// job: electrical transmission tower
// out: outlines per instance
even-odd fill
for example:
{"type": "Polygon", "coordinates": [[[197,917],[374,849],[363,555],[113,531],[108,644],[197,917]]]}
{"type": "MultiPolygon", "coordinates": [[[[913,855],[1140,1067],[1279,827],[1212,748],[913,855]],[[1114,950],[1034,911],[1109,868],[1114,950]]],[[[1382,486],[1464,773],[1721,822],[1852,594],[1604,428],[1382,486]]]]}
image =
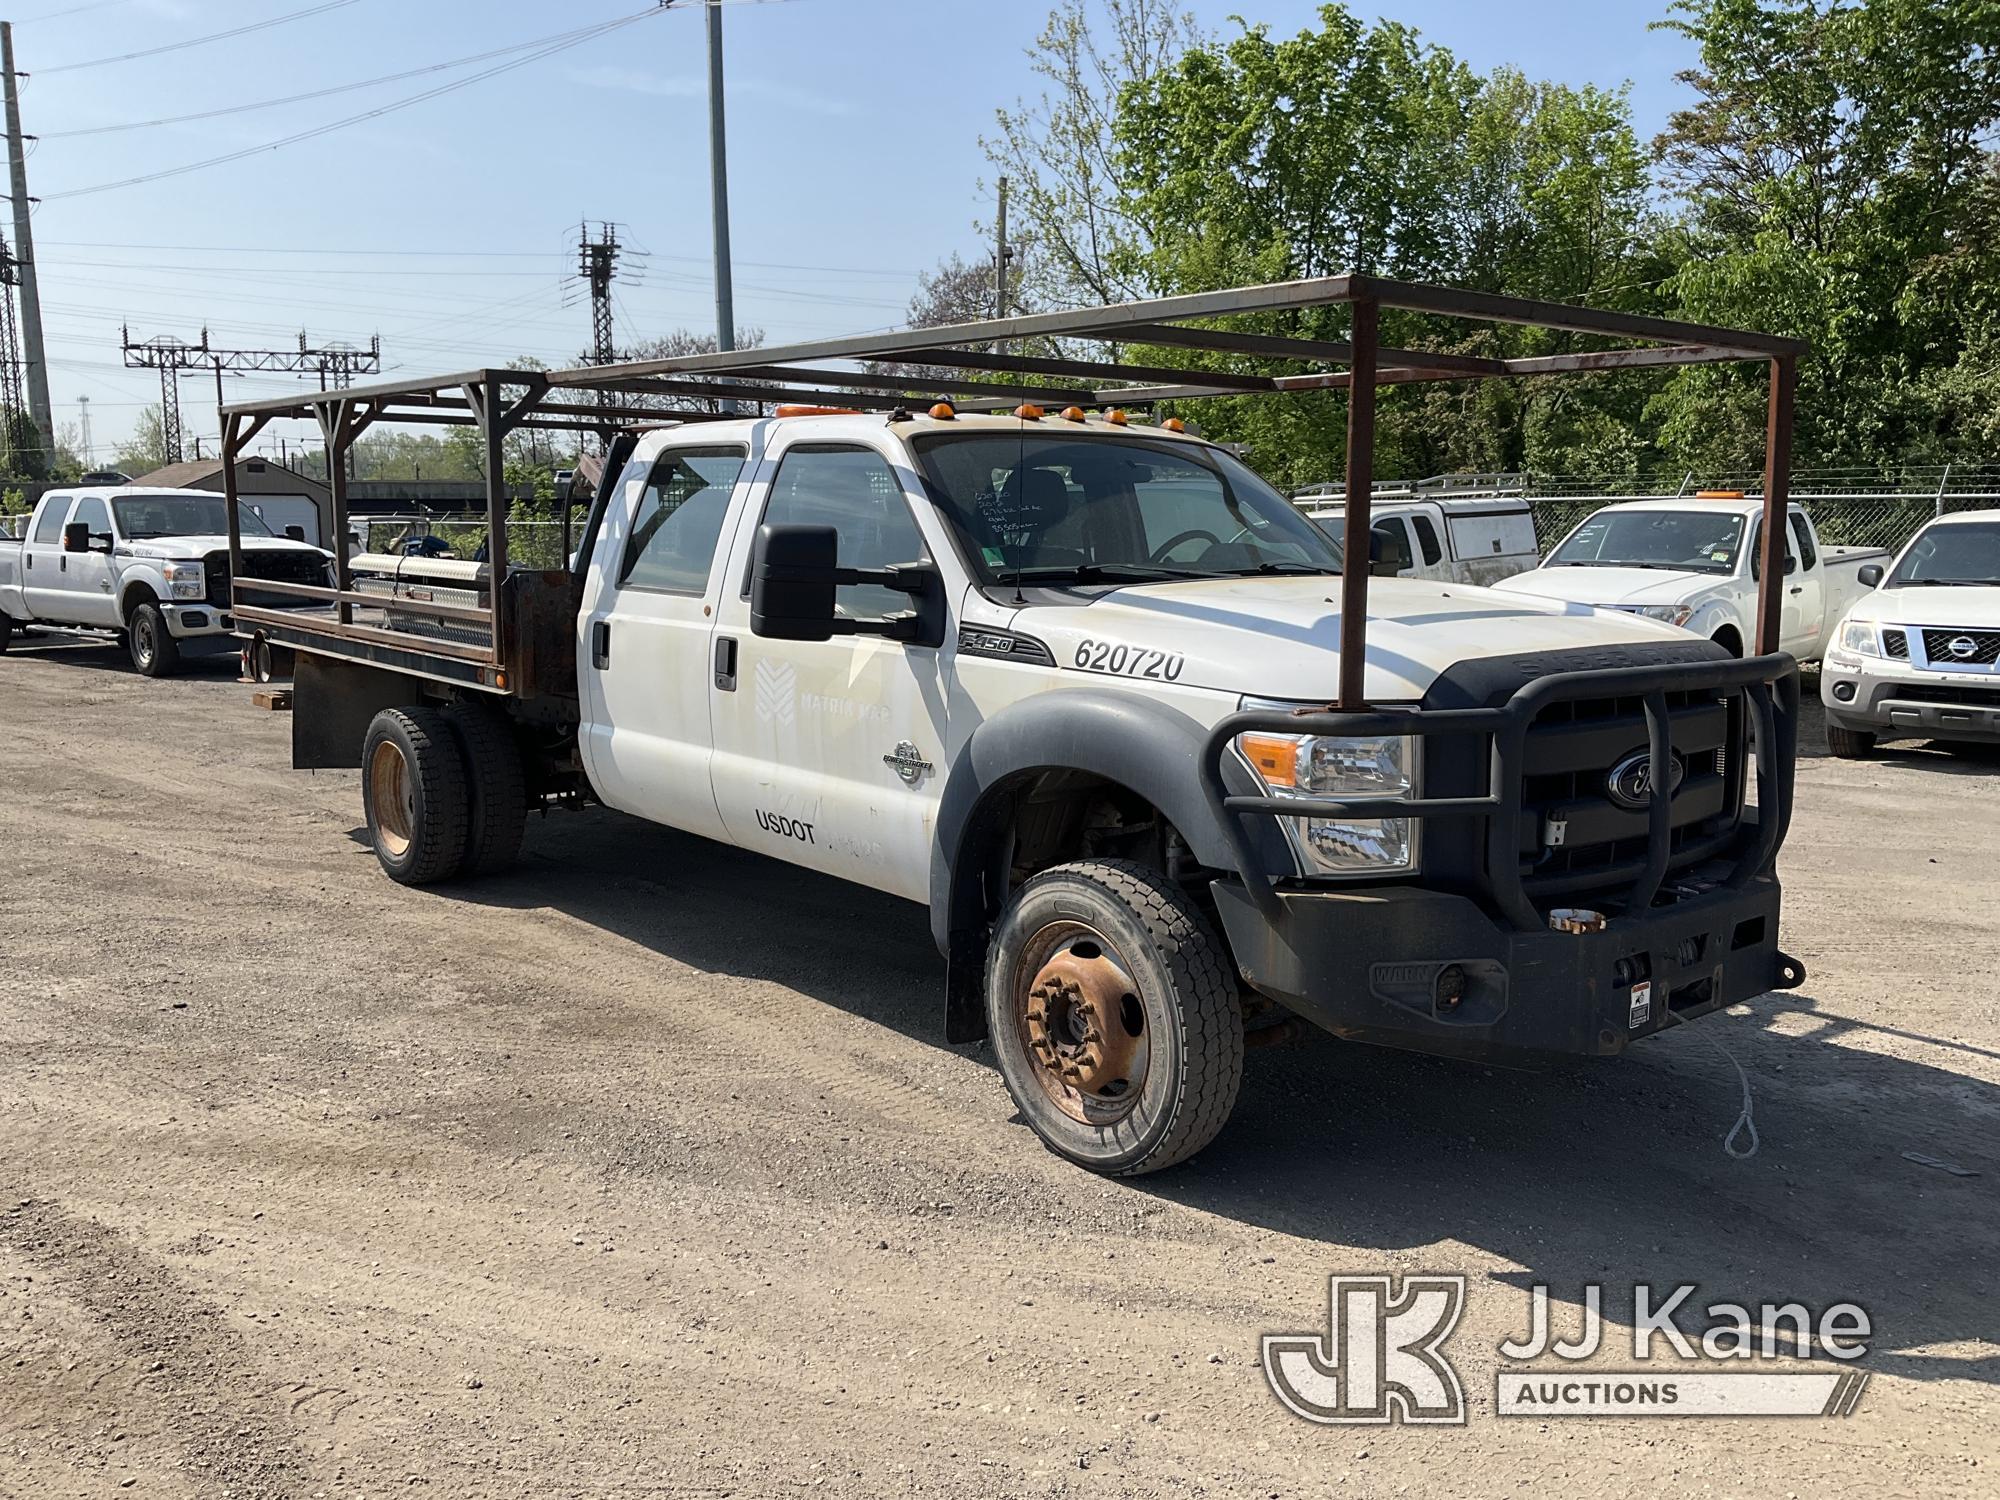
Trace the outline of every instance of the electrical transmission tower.
{"type": "Polygon", "coordinates": [[[27,416],[15,307],[15,290],[19,281],[19,269],[4,237],[0,235],[0,451],[4,451],[4,469],[9,474],[25,474],[32,471],[24,461],[29,456],[15,451],[16,438],[35,434],[29,441],[39,448],[39,433],[27,416]]]}
{"type": "Polygon", "coordinates": [[[160,373],[163,463],[178,463],[183,457],[183,432],[179,395],[179,376],[189,370],[212,370],[216,377],[218,406],[222,400],[221,379],[224,373],[275,372],[318,374],[322,387],[348,388],[356,374],[380,372],[380,337],[373,338],[367,348],[337,343],[314,347],[301,332],[296,350],[243,350],[212,347],[205,327],[197,344],[170,335],[134,342],[127,327],[120,329],[125,367],[157,369],[160,373]]]}
{"type": "Polygon", "coordinates": [[[586,222],[581,226],[579,244],[579,272],[588,286],[592,309],[593,338],[589,356],[590,363],[602,365],[615,362],[614,322],[611,290],[621,252],[616,226],[608,222],[600,223],[596,237],[592,237],[590,225],[586,222]]]}

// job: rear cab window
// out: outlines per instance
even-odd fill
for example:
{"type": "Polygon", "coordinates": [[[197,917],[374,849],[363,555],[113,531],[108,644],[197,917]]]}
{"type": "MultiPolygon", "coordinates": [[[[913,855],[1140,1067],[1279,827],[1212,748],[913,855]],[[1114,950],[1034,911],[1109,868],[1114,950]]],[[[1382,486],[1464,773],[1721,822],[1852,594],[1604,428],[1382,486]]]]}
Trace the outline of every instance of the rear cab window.
{"type": "Polygon", "coordinates": [[[738,444],[668,449],[657,456],[637,504],[618,577],[618,587],[697,595],[705,591],[736,482],[747,460],[747,449],[738,444]]]}
{"type": "Polygon", "coordinates": [[[64,521],[70,508],[72,497],[67,495],[53,495],[46,498],[43,510],[37,519],[31,539],[37,544],[60,545],[64,521]]]}

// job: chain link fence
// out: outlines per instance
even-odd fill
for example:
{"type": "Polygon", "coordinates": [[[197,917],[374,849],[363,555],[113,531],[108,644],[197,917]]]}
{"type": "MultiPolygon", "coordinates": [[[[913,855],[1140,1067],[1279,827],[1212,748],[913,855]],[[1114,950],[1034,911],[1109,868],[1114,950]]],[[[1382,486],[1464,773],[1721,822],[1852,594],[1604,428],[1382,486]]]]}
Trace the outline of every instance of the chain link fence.
{"type": "MultiPolygon", "coordinates": [[[[484,515],[453,516],[414,516],[358,517],[350,521],[350,530],[358,535],[361,552],[401,556],[429,543],[437,549],[428,555],[483,561],[488,530],[484,515]]],[[[533,570],[566,569],[564,523],[559,519],[531,520],[509,520],[507,530],[510,565],[533,570]]],[[[580,539],[587,512],[579,507],[572,512],[567,544],[572,552],[580,539]]]]}

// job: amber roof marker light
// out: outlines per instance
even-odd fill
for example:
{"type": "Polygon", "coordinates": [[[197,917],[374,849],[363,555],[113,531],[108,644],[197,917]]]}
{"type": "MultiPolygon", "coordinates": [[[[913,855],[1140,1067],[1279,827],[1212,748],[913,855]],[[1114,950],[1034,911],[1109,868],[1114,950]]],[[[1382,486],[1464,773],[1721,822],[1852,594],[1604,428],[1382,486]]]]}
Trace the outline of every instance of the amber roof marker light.
{"type": "Polygon", "coordinates": [[[950,403],[945,401],[941,401],[934,404],[929,408],[928,415],[935,420],[954,420],[956,415],[955,407],[950,403]]]}
{"type": "Polygon", "coordinates": [[[1028,421],[1034,421],[1042,419],[1046,414],[1043,408],[1031,403],[1023,403],[1015,408],[1013,414],[1018,418],[1028,421]]]}

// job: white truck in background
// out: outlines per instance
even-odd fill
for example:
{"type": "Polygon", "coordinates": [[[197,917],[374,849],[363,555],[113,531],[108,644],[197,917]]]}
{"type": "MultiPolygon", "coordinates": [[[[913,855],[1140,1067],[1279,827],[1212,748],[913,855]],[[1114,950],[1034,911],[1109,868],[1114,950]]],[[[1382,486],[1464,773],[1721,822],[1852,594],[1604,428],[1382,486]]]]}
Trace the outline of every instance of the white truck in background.
{"type": "MultiPolygon", "coordinates": [[[[1442,494],[1435,497],[1376,496],[1371,506],[1372,570],[1376,576],[1411,577],[1486,586],[1536,567],[1540,561],[1532,510],[1519,496],[1442,494]]],[[[1302,491],[1291,497],[1304,513],[1336,540],[1342,535],[1345,513],[1344,495],[1337,485],[1302,491]]]]}
{"type": "MultiPolygon", "coordinates": [[[[135,668],[146,676],[169,676],[185,657],[231,654],[238,650],[231,614],[226,502],[220,494],[194,490],[117,486],[54,490],[45,493],[17,540],[0,539],[0,652],[5,650],[17,630],[54,630],[123,639],[135,668]]],[[[239,507],[246,575],[315,586],[329,582],[329,554],[294,537],[273,535],[246,503],[239,507]]]]}
{"type": "Polygon", "coordinates": [[[1863,569],[1862,582],[1874,586],[1845,615],[1826,653],[1820,687],[1830,752],[1840,758],[1865,758],[1879,739],[1922,737],[1957,743],[2000,743],[2000,509],[1943,516],[1919,530],[1888,570],[1872,563],[1863,569]]]}
{"type": "MultiPolygon", "coordinates": [[[[1624,502],[1595,511],[1554,548],[1540,567],[1495,583],[1499,590],[1646,616],[1712,640],[1739,657],[1755,647],[1755,613],[1761,569],[1761,499],[1730,492],[1705,492],[1694,497],[1624,502]]],[[[1778,648],[1803,662],[1818,661],[1840,619],[1869,589],[1858,577],[1863,567],[1888,563],[1888,549],[1822,546],[1806,511],[1794,504],[1785,536],[1786,556],[1778,648]]]]}

